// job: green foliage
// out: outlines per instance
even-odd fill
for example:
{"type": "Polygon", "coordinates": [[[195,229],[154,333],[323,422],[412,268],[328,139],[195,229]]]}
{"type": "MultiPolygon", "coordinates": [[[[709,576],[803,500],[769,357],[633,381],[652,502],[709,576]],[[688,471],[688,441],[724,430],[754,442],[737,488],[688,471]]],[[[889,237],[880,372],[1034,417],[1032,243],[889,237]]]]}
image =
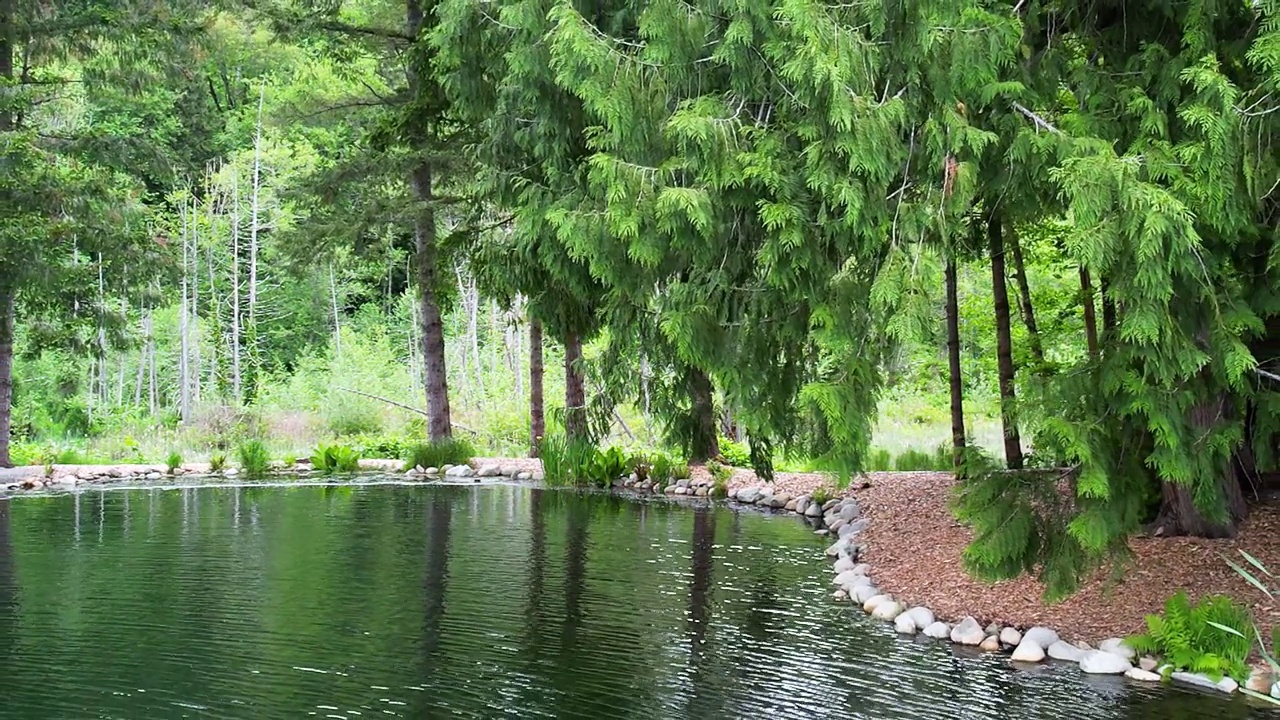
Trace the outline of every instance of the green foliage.
{"type": "Polygon", "coordinates": [[[315,447],[310,455],[310,459],[313,469],[327,474],[356,472],[359,468],[360,453],[349,446],[337,444],[320,444],[315,447]]]}
{"type": "Polygon", "coordinates": [[[665,485],[671,481],[674,477],[677,466],[671,457],[663,453],[656,453],[651,460],[651,470],[650,477],[657,483],[665,485]]]}
{"type": "Polygon", "coordinates": [[[410,441],[405,437],[397,435],[367,435],[352,438],[352,446],[359,452],[362,457],[385,459],[404,459],[409,453],[411,446],[417,444],[410,441]]]}
{"type": "Polygon", "coordinates": [[[894,469],[894,457],[887,449],[879,448],[873,449],[868,458],[867,471],[890,471],[894,469]]]}
{"type": "Polygon", "coordinates": [[[953,469],[953,460],[951,447],[947,445],[938,446],[932,453],[909,449],[896,456],[893,460],[893,470],[902,471],[947,471],[953,469]]]}
{"type": "Polygon", "coordinates": [[[166,459],[166,467],[169,474],[173,474],[182,465],[183,459],[181,454],[175,450],[169,453],[166,459]]]}
{"type": "Polygon", "coordinates": [[[225,453],[219,452],[215,452],[210,457],[210,471],[215,473],[223,471],[226,467],[227,463],[227,457],[225,453]]]}
{"type": "Polygon", "coordinates": [[[592,442],[581,439],[570,439],[563,433],[548,433],[539,444],[539,456],[543,464],[545,480],[550,486],[565,486],[585,484],[589,480],[599,452],[592,442]]]}
{"type": "Polygon", "coordinates": [[[827,488],[823,486],[819,486],[813,490],[810,494],[811,501],[821,506],[830,500],[832,496],[827,488]]]}
{"type": "MultiPolygon", "coordinates": [[[[1242,577],[1270,599],[1274,599],[1275,577],[1262,562],[1241,548],[1240,554],[1253,569],[1248,569],[1228,559],[1226,563],[1242,577]]],[[[1269,646],[1264,640],[1258,624],[1254,622],[1252,629],[1257,648],[1270,667],[1274,677],[1280,674],[1280,662],[1276,659],[1280,646],[1280,628],[1273,627],[1269,646]]],[[[1261,693],[1242,686],[1241,691],[1257,699],[1263,700],[1274,705],[1280,705],[1280,699],[1274,698],[1269,694],[1261,693]]],[[[1223,625],[1218,629],[1230,635],[1241,637],[1245,635],[1239,629],[1223,625]]]]}
{"type": "Polygon", "coordinates": [[[1245,633],[1250,631],[1251,625],[1248,611],[1225,596],[1209,596],[1192,605],[1184,591],[1180,591],[1167,601],[1163,615],[1147,615],[1148,632],[1128,638],[1125,642],[1138,653],[1159,655],[1175,669],[1206,674],[1216,680],[1227,675],[1243,683],[1249,673],[1247,659],[1252,645],[1245,633]]]}
{"type": "Polygon", "coordinates": [[[636,475],[637,481],[644,481],[650,478],[653,468],[653,461],[650,455],[642,453],[632,455],[628,462],[632,472],[636,475]]]}
{"type": "Polygon", "coordinates": [[[739,443],[727,438],[721,437],[719,441],[720,455],[724,463],[732,467],[747,468],[752,467],[750,448],[744,443],[739,443]]]}
{"type": "Polygon", "coordinates": [[[270,468],[270,454],[266,445],[262,440],[247,440],[237,447],[237,457],[241,472],[251,478],[259,478],[267,474],[270,468]]]}
{"type": "Polygon", "coordinates": [[[713,461],[707,463],[706,468],[716,483],[721,483],[726,485],[733,473],[732,468],[713,461]]]}
{"type": "Polygon", "coordinates": [[[418,443],[408,447],[406,454],[402,456],[405,461],[404,469],[409,470],[417,467],[442,469],[446,465],[464,465],[470,462],[475,455],[475,449],[469,441],[463,438],[454,437],[444,440],[431,441],[424,443],[418,443]]]}

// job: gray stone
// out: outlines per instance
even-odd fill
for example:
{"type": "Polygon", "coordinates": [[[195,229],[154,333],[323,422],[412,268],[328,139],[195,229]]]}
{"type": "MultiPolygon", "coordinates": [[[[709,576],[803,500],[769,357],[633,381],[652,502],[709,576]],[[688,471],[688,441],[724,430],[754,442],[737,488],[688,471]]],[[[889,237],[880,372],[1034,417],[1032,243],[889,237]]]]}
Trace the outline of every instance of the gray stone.
{"type": "Polygon", "coordinates": [[[908,610],[899,614],[894,620],[895,631],[901,634],[908,634],[913,635],[919,631],[919,627],[908,610]]]}
{"type": "Polygon", "coordinates": [[[791,498],[788,494],[785,493],[777,495],[770,498],[769,502],[769,506],[774,509],[782,509],[790,500],[791,498]]]}
{"type": "MultiPolygon", "coordinates": [[[[1054,659],[1072,662],[1080,662],[1086,652],[1070,644],[1059,640],[1051,644],[1047,649],[1048,656],[1054,659]]],[[[1032,637],[1028,634],[1023,639],[1029,639],[1032,637]]]]}
{"type": "Polygon", "coordinates": [[[239,474],[239,470],[235,468],[231,468],[224,471],[224,475],[227,477],[234,477],[239,474]]]}
{"type": "MultiPolygon", "coordinates": [[[[441,471],[435,467],[428,467],[421,471],[427,475],[438,475],[441,471]]],[[[421,468],[421,466],[418,467],[421,468]]]]}
{"type": "Polygon", "coordinates": [[[491,465],[481,468],[475,475],[479,477],[496,477],[501,474],[499,467],[491,465]]]}
{"type": "Polygon", "coordinates": [[[676,482],[676,486],[682,488],[688,488],[690,485],[690,480],[686,478],[687,479],[681,479],[676,482]]]}
{"type": "Polygon", "coordinates": [[[840,502],[840,498],[832,498],[822,504],[821,510],[825,512],[837,506],[840,502]]]}
{"type": "Polygon", "coordinates": [[[1224,677],[1220,680],[1216,681],[1203,674],[1186,672],[1173,672],[1170,677],[1174,681],[1220,691],[1226,693],[1234,693],[1238,688],[1238,682],[1229,677],[1224,677]]]}
{"type": "Polygon", "coordinates": [[[871,613],[872,617],[880,620],[891,621],[903,612],[902,604],[892,600],[888,600],[876,606],[871,613]]]}
{"type": "Polygon", "coordinates": [[[829,530],[838,534],[841,528],[847,525],[847,521],[840,518],[836,518],[831,522],[827,524],[829,530]]]}
{"type": "Polygon", "coordinates": [[[850,533],[859,533],[865,530],[869,523],[869,521],[864,518],[852,521],[846,526],[849,530],[850,533]]]}
{"type": "Polygon", "coordinates": [[[981,643],[985,637],[983,629],[973,617],[965,617],[958,625],[953,628],[950,634],[950,639],[957,644],[975,646],[981,643]]]}
{"type": "Polygon", "coordinates": [[[937,621],[924,628],[922,633],[928,637],[936,639],[946,639],[950,636],[951,628],[946,622],[937,621]]]}
{"type": "Polygon", "coordinates": [[[727,498],[733,500],[737,500],[738,493],[740,488],[731,488],[727,494],[727,498]]]}
{"type": "Polygon", "coordinates": [[[631,472],[628,477],[628,482],[634,484],[639,482],[639,477],[636,472],[631,472]]]}
{"type": "Polygon", "coordinates": [[[404,474],[408,477],[414,477],[423,474],[420,470],[416,468],[408,469],[404,474]]]}
{"type": "Polygon", "coordinates": [[[450,470],[456,466],[449,464],[445,464],[441,466],[441,471],[447,475],[450,470]]]}
{"type": "Polygon", "coordinates": [[[796,505],[795,510],[797,513],[804,514],[811,502],[811,499],[809,495],[800,495],[796,500],[796,505]]]}
{"type": "Polygon", "coordinates": [[[529,472],[520,472],[515,476],[517,480],[523,481],[527,481],[532,478],[532,474],[529,472]]]}
{"type": "Polygon", "coordinates": [[[846,524],[841,526],[837,532],[837,536],[841,538],[850,537],[858,533],[855,524],[846,524]]]}
{"type": "Polygon", "coordinates": [[[1154,657],[1145,656],[1139,659],[1139,667],[1144,670],[1149,671],[1154,671],[1158,666],[1158,662],[1154,657]]]}
{"type": "Polygon", "coordinates": [[[893,602],[892,596],[887,594],[880,594],[870,598],[863,603],[863,609],[868,613],[872,613],[881,604],[887,602],[893,602]]]}
{"type": "Polygon", "coordinates": [[[755,503],[761,496],[761,488],[744,488],[739,490],[737,497],[738,502],[750,504],[755,503]]]}
{"type": "Polygon", "coordinates": [[[1154,672],[1134,667],[1132,667],[1124,673],[1126,677],[1137,681],[1146,682],[1160,682],[1162,677],[1154,672]]]}
{"type": "Polygon", "coordinates": [[[1000,648],[1000,642],[998,636],[994,635],[989,635],[983,639],[979,646],[980,649],[986,652],[997,652],[1000,648]]]}
{"type": "Polygon", "coordinates": [[[1040,627],[1033,627],[1024,632],[1024,639],[1029,639],[1046,649],[1060,640],[1058,634],[1054,631],[1048,628],[1040,627]]]}
{"type": "Polygon", "coordinates": [[[936,619],[932,611],[926,607],[918,606],[904,612],[910,616],[918,629],[923,629],[933,624],[936,619]]]}
{"type": "Polygon", "coordinates": [[[855,599],[859,604],[863,604],[873,597],[880,594],[880,590],[870,584],[854,588],[851,597],[855,599]]]}
{"type": "Polygon", "coordinates": [[[514,477],[520,473],[518,466],[510,465],[500,466],[499,471],[500,475],[506,477],[514,477]]]}
{"type": "Polygon", "coordinates": [[[860,563],[854,566],[854,571],[863,574],[870,574],[871,570],[869,564],[865,563],[860,563]]]}
{"type": "Polygon", "coordinates": [[[685,495],[689,493],[689,488],[682,486],[677,485],[674,489],[674,495],[685,495]]]}
{"type": "Polygon", "coordinates": [[[852,570],[855,568],[855,564],[851,558],[846,557],[842,557],[837,559],[833,567],[833,571],[837,573],[842,573],[846,571],[852,570]]]}
{"type": "Polygon", "coordinates": [[[1098,649],[1102,651],[1118,655],[1132,662],[1136,655],[1133,649],[1128,646],[1120,638],[1111,638],[1101,642],[1098,649]]]}
{"type": "Polygon", "coordinates": [[[446,477],[458,477],[462,478],[471,477],[474,473],[473,469],[466,465],[457,465],[449,468],[445,473],[446,477]]]}
{"type": "Polygon", "coordinates": [[[694,494],[697,496],[704,497],[710,494],[710,490],[706,487],[700,487],[695,490],[694,494]]]}
{"type": "Polygon", "coordinates": [[[809,518],[817,518],[821,516],[821,508],[815,503],[810,503],[806,508],[804,515],[809,518]]]}
{"type": "Polygon", "coordinates": [[[1036,663],[1044,661],[1045,656],[1045,651],[1033,640],[1024,638],[1016,647],[1012,654],[1011,659],[1018,662],[1036,663]]]}
{"type": "Polygon", "coordinates": [[[669,485],[663,490],[664,494],[675,494],[678,489],[683,489],[678,487],[675,485],[669,485]]]}
{"type": "Polygon", "coordinates": [[[541,482],[545,480],[545,473],[542,471],[534,471],[532,475],[531,479],[536,482],[541,482]]]}
{"type": "Polygon", "coordinates": [[[838,557],[849,554],[849,548],[848,543],[844,540],[839,540],[827,548],[826,555],[830,557],[838,557]]]}
{"type": "Polygon", "coordinates": [[[1016,647],[1022,642],[1022,634],[1014,628],[1010,627],[1004,627],[999,634],[999,638],[1002,644],[1011,647],[1016,647]]]}
{"type": "Polygon", "coordinates": [[[145,479],[150,480],[157,480],[161,479],[162,475],[160,472],[151,471],[145,475],[145,479]]]}
{"type": "Polygon", "coordinates": [[[1128,660],[1117,655],[1099,650],[1091,650],[1084,653],[1079,662],[1082,672],[1089,674],[1123,674],[1132,668],[1128,660]]]}
{"type": "Polygon", "coordinates": [[[860,514],[860,509],[856,502],[851,502],[841,506],[838,515],[847,522],[851,522],[856,519],[857,519],[860,514]]]}
{"type": "Polygon", "coordinates": [[[848,599],[848,595],[845,590],[841,589],[836,589],[832,594],[832,598],[836,600],[844,600],[848,599]]]}
{"type": "Polygon", "coordinates": [[[989,635],[993,635],[997,636],[1002,628],[999,623],[992,622],[987,626],[985,628],[985,632],[989,635]]]}
{"type": "Polygon", "coordinates": [[[785,510],[795,512],[797,507],[797,500],[793,499],[788,501],[784,507],[785,510]]]}

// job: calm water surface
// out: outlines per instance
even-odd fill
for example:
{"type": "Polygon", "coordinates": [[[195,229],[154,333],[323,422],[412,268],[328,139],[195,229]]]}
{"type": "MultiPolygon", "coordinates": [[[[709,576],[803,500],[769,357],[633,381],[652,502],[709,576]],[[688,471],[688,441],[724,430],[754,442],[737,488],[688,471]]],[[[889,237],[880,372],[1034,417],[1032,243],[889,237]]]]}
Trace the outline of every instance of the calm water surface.
{"type": "Polygon", "coordinates": [[[1086,679],[1060,666],[1014,672],[1001,658],[959,654],[947,644],[900,639],[886,626],[829,600],[831,587],[820,540],[795,519],[508,486],[368,486],[349,487],[222,487],[93,491],[70,495],[0,500],[0,718],[44,719],[279,718],[735,718],[1263,718],[1245,702],[1177,689],[1142,688],[1117,678],[1086,679]]]}

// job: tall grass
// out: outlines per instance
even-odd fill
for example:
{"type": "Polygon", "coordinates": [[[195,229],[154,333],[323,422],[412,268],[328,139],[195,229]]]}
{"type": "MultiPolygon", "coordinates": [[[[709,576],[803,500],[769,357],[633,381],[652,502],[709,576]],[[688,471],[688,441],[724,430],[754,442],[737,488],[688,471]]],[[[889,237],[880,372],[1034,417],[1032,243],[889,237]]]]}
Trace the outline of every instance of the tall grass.
{"type": "Polygon", "coordinates": [[[270,465],[270,453],[265,443],[260,440],[247,440],[237,447],[237,456],[241,471],[247,476],[253,478],[264,476],[268,472],[270,465]]]}
{"type": "Polygon", "coordinates": [[[468,463],[476,454],[474,447],[468,440],[460,438],[449,438],[451,439],[433,441],[413,445],[408,448],[404,457],[406,471],[417,467],[428,468],[442,468],[446,465],[462,465],[468,463]]]}
{"type": "Polygon", "coordinates": [[[539,445],[539,456],[542,461],[546,484],[553,486],[565,486],[583,484],[589,481],[591,472],[591,465],[598,451],[593,443],[582,440],[571,440],[561,434],[555,433],[543,438],[539,445]]]}

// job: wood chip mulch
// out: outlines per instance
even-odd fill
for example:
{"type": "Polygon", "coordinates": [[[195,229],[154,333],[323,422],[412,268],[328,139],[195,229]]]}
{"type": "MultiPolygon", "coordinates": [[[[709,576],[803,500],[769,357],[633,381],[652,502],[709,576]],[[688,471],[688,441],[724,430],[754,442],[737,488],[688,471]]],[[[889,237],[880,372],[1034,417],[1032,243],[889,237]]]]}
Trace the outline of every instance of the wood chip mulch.
{"type": "Polygon", "coordinates": [[[928,606],[940,617],[953,621],[971,614],[983,624],[994,622],[1019,627],[1042,625],[1056,629],[1066,640],[1094,642],[1144,631],[1146,614],[1160,613],[1167,598],[1182,588],[1194,599],[1209,594],[1225,594],[1252,607],[1255,619],[1266,629],[1280,622],[1278,604],[1239,577],[1224,561],[1225,556],[1243,565],[1238,549],[1244,549],[1280,575],[1280,507],[1273,503],[1254,505],[1237,538],[1230,540],[1142,537],[1132,538],[1133,562],[1116,582],[1106,568],[1097,572],[1070,598],[1052,605],[1042,602],[1043,585],[1028,577],[990,584],[971,579],[963,569],[961,554],[974,535],[955,520],[948,508],[954,480],[950,473],[870,473],[871,487],[854,491],[871,523],[862,537],[877,586],[906,602],[928,606]]]}

